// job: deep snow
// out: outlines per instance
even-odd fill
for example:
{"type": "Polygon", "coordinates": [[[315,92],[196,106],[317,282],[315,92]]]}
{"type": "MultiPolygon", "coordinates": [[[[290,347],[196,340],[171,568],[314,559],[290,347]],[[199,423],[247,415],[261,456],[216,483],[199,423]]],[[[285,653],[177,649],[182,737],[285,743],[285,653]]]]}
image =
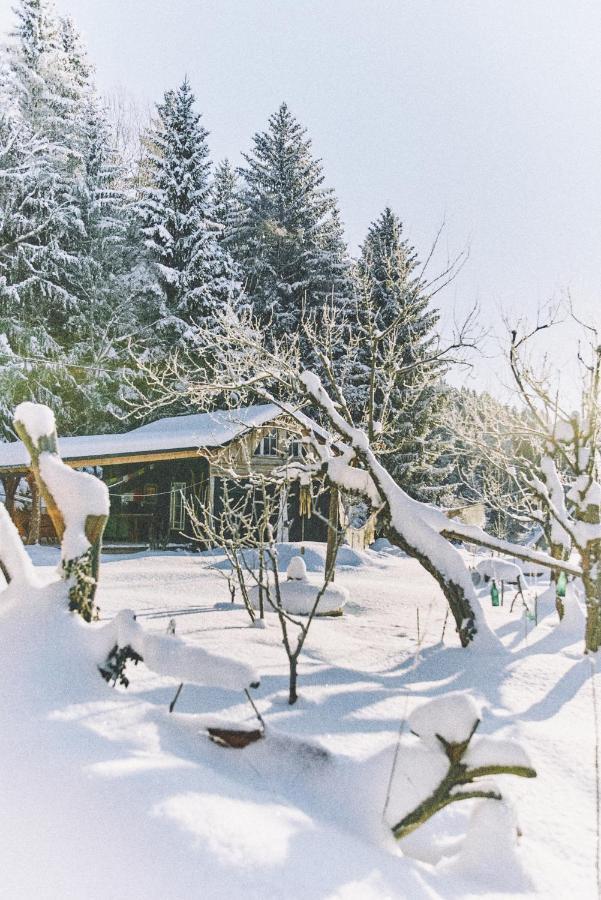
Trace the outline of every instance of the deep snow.
{"type": "MultiPolygon", "coordinates": [[[[0,846],[0,896],[10,898],[214,898],[401,898],[515,896],[529,888],[540,897],[595,897],[596,805],[592,662],[582,656],[582,620],[572,603],[565,623],[556,628],[552,599],[539,597],[537,628],[517,602],[510,616],[507,590],[503,607],[491,608],[487,588],[479,593],[489,621],[507,650],[495,655],[459,648],[449,616],[441,644],[446,607],[437,585],[415,562],[387,549],[349,554],[337,571],[336,582],[350,592],[343,618],[314,620],[300,667],[300,700],[294,708],[286,705],[286,663],[276,616],[268,616],[266,629],[251,628],[244,608],[230,604],[221,557],[162,553],[104,558],[98,601],[106,621],[124,607],[134,609],[145,629],[163,635],[173,619],[178,636],[258,669],[263,681],[253,696],[268,726],[265,739],[241,751],[223,749],[209,742],[202,727],[216,719],[253,723],[252,710],[240,692],[185,684],[173,715],[167,712],[178,681],[151,673],[143,666],[132,668],[130,689],[113,689],[69,657],[69,646],[56,646],[62,632],[39,630],[40,610],[32,596],[18,609],[1,609],[0,786],[3,813],[0,846]],[[388,827],[415,804],[426,773],[435,781],[436,772],[417,755],[407,719],[422,702],[452,691],[469,691],[484,712],[478,734],[520,742],[538,773],[538,779],[499,778],[498,787],[511,802],[522,836],[516,851],[511,843],[512,811],[490,801],[474,810],[468,841],[463,839],[473,803],[458,803],[397,845],[388,827]],[[384,821],[383,812],[399,728],[403,735],[384,821]]],[[[58,551],[34,548],[36,566],[56,565],[58,551]]],[[[324,548],[309,544],[306,555],[310,570],[317,570],[324,548]]],[[[530,606],[543,583],[526,592],[530,606]]],[[[282,570],[296,548],[285,548],[282,570]]]]}

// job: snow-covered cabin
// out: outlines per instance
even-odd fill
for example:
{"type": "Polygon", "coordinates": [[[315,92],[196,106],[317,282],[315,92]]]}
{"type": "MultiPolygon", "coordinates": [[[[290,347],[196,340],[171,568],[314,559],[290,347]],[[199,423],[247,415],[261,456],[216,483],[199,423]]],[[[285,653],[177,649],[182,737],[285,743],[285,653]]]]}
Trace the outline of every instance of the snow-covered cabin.
{"type": "MultiPolygon", "coordinates": [[[[74,468],[84,468],[95,473],[108,485],[111,497],[111,512],[105,535],[106,543],[155,545],[184,544],[191,531],[184,498],[193,498],[204,507],[218,513],[221,507],[225,480],[230,491],[253,474],[271,472],[293,462],[301,453],[301,427],[273,404],[197,414],[167,417],[124,433],[59,438],[59,447],[63,460],[74,468]]],[[[327,540],[328,495],[323,491],[318,501],[322,516],[306,515],[306,504],[301,504],[301,489],[297,481],[291,481],[282,493],[277,526],[279,540],[327,540]]],[[[0,444],[0,475],[7,507],[21,531],[26,534],[30,526],[31,503],[19,498],[18,487],[30,474],[28,453],[20,441],[0,444]]],[[[42,539],[53,540],[53,530],[48,518],[42,515],[42,539]]],[[[307,419],[307,426],[318,427],[307,419]]]]}

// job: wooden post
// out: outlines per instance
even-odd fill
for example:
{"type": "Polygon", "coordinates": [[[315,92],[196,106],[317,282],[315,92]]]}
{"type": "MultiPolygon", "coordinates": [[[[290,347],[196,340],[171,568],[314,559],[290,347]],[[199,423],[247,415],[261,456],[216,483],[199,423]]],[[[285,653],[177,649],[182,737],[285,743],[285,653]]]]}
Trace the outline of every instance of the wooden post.
{"type": "Polygon", "coordinates": [[[5,507],[12,519],[13,516],[16,492],[20,479],[20,475],[7,475],[2,478],[2,482],[5,494],[5,507]]]}
{"type": "Polygon", "coordinates": [[[41,519],[40,493],[37,480],[31,471],[26,478],[29,485],[31,493],[31,507],[30,518],[26,542],[29,546],[39,543],[41,519]]]}

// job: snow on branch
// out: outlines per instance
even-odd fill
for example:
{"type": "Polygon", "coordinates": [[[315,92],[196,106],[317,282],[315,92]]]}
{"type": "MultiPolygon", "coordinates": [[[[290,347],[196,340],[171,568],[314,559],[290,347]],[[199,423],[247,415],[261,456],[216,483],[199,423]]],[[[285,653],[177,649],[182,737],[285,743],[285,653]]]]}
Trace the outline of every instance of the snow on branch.
{"type": "Polygon", "coordinates": [[[122,671],[116,671],[115,662],[120,650],[129,649],[128,658],[137,662],[142,661],[151,670],[157,674],[200,685],[233,690],[244,690],[250,687],[257,687],[260,682],[259,676],[253,668],[243,663],[211,652],[200,646],[189,643],[173,635],[159,635],[146,632],[136,620],[134,612],[126,609],[120,611],[118,615],[98,632],[97,636],[103,661],[98,666],[106,680],[120,680],[127,684],[122,671]]]}
{"type": "Polygon", "coordinates": [[[10,517],[3,504],[0,504],[0,569],[4,575],[7,582],[14,581],[32,584],[36,582],[35,569],[23,545],[17,529],[10,517]]]}
{"type": "Polygon", "coordinates": [[[32,468],[61,543],[63,561],[68,562],[82,556],[101,536],[109,511],[109,501],[108,488],[100,480],[89,474],[72,469],[61,461],[59,454],[54,416],[51,410],[44,405],[27,402],[16,407],[14,421],[15,429],[30,453],[32,468]]]}
{"type": "Polygon", "coordinates": [[[61,557],[64,577],[72,580],[69,595],[69,608],[79,612],[86,621],[91,621],[96,613],[94,602],[98,579],[101,541],[109,511],[108,487],[94,476],[71,469],[60,459],[54,416],[47,406],[27,402],[19,405],[15,410],[14,427],[30,454],[31,466],[39,491],[45,501],[56,532],[61,542],[61,557]]]}

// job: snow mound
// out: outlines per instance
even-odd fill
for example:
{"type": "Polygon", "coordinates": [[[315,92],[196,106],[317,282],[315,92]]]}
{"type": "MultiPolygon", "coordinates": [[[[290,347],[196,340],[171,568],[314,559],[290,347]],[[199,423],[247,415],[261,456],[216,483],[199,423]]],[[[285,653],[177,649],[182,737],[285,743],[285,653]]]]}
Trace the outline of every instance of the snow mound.
{"type": "Polygon", "coordinates": [[[375,552],[386,552],[392,550],[393,546],[387,538],[378,538],[371,544],[369,549],[375,552]]]}
{"type": "Polygon", "coordinates": [[[293,580],[307,582],[307,568],[304,560],[302,556],[294,556],[290,561],[287,568],[287,576],[288,580],[293,580]]]}
{"type": "Polygon", "coordinates": [[[478,562],[476,569],[483,578],[493,579],[502,582],[517,582],[518,578],[523,578],[523,572],[520,566],[509,561],[493,557],[487,557],[478,562]]]}
{"type": "MultiPolygon", "coordinates": [[[[282,606],[286,612],[295,615],[310,615],[322,586],[322,582],[316,580],[310,581],[308,577],[304,580],[288,580],[280,583],[280,594],[282,606]]],[[[326,588],[319,601],[316,614],[321,616],[341,611],[349,598],[348,591],[343,587],[330,583],[326,588]]],[[[249,598],[255,609],[259,609],[259,588],[256,584],[249,591],[249,598]]],[[[264,593],[264,609],[268,611],[274,611],[273,607],[264,593]]],[[[275,604],[275,590],[272,584],[270,590],[270,596],[275,604]]]]}
{"type": "Polygon", "coordinates": [[[470,819],[468,831],[458,855],[440,864],[437,870],[441,873],[477,880],[488,886],[494,883],[495,893],[512,894],[529,891],[532,886],[517,852],[517,828],[514,811],[506,802],[495,800],[482,800],[474,806],[470,819]]]}
{"type": "MultiPolygon", "coordinates": [[[[285,572],[292,558],[301,554],[308,572],[323,573],[325,569],[325,562],[327,551],[327,545],[322,542],[284,542],[276,544],[278,563],[278,571],[285,572]]],[[[382,560],[380,555],[372,550],[357,551],[347,545],[343,545],[339,549],[336,562],[336,568],[359,568],[375,565],[381,568],[382,560]]],[[[206,560],[215,569],[227,571],[232,567],[220,548],[214,548],[200,553],[200,557],[206,560]]],[[[255,570],[259,568],[259,552],[253,548],[246,548],[239,553],[247,567],[255,570]]]]}
{"type": "Polygon", "coordinates": [[[453,692],[429,701],[416,708],[409,716],[409,726],[411,731],[418,736],[426,745],[440,750],[441,746],[437,734],[449,743],[460,743],[467,740],[472,732],[475,722],[481,718],[481,708],[470,694],[453,692]]]}

